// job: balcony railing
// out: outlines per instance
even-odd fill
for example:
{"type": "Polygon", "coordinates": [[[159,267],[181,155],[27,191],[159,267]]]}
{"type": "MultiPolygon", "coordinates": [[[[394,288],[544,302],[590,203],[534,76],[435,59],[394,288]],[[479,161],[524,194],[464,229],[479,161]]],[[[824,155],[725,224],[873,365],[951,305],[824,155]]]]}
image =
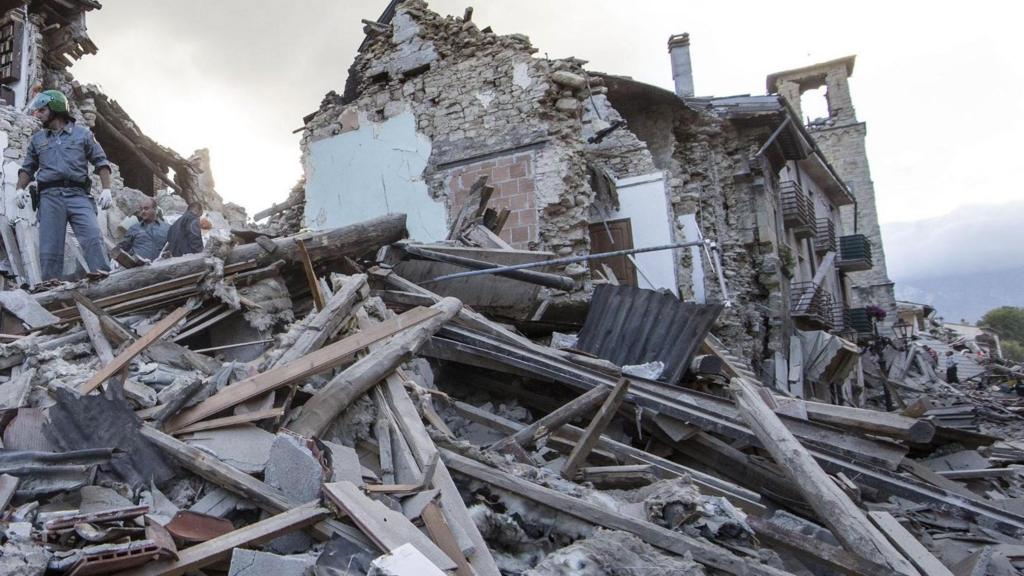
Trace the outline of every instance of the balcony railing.
{"type": "Polygon", "coordinates": [[[836,265],[839,270],[846,272],[861,271],[870,270],[873,266],[871,242],[867,237],[861,234],[842,236],[839,240],[839,256],[836,261],[836,265]]]}
{"type": "Polygon", "coordinates": [[[872,336],[874,332],[872,319],[868,312],[867,308],[851,308],[845,310],[844,318],[847,326],[851,331],[856,333],[860,337],[872,336]]]}
{"type": "Polygon", "coordinates": [[[837,249],[837,241],[834,221],[830,218],[818,218],[816,221],[816,229],[814,243],[815,252],[820,255],[830,251],[835,252],[837,249]]]}
{"type": "Polygon", "coordinates": [[[796,181],[785,181],[780,184],[780,199],[784,224],[787,229],[793,230],[796,238],[807,238],[815,235],[815,225],[813,204],[796,181]]]}
{"type": "Polygon", "coordinates": [[[791,316],[801,329],[816,330],[832,330],[835,324],[835,301],[831,294],[821,286],[809,281],[792,283],[791,288],[791,316]]]}

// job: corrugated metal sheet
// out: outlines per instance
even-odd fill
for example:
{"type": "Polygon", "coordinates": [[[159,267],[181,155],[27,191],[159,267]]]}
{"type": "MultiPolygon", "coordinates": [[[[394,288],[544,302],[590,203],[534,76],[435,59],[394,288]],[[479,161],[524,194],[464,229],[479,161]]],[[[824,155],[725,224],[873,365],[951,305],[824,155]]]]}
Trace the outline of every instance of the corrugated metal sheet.
{"type": "Polygon", "coordinates": [[[665,363],[665,368],[659,380],[671,384],[678,383],[688,368],[691,360],[722,309],[721,304],[705,305],[681,301],[672,294],[627,286],[600,285],[595,291],[585,323],[579,334],[577,347],[581,350],[623,366],[658,361],[665,363]]]}

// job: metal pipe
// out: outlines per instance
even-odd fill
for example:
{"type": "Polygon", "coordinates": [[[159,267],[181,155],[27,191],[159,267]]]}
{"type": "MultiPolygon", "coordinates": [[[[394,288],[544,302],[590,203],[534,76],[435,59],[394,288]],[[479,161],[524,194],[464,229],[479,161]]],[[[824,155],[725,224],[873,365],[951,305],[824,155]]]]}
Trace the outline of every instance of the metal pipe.
{"type": "Polygon", "coordinates": [[[574,256],[536,262],[505,266],[483,270],[476,270],[445,275],[420,283],[426,284],[473,276],[548,266],[549,265],[557,265],[568,264],[605,258],[624,255],[683,248],[705,244],[704,240],[687,242],[650,247],[629,249],[581,256],[574,256]]]}

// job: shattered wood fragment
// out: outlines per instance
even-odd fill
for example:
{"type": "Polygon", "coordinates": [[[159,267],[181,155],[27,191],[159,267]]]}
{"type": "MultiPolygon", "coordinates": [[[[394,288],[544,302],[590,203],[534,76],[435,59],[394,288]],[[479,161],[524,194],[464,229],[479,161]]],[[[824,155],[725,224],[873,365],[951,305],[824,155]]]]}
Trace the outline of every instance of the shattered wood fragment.
{"type": "Polygon", "coordinates": [[[88,381],[79,388],[80,394],[87,394],[114,375],[124,369],[137,355],[143,351],[153,342],[161,337],[177,325],[189,313],[189,307],[183,306],[169,314],[154,326],[143,336],[134,342],[123,351],[112,361],[104,366],[88,381]]]}
{"type": "Polygon", "coordinates": [[[459,546],[451,529],[448,525],[440,508],[437,504],[431,501],[426,504],[421,513],[424,524],[431,538],[440,549],[456,563],[455,576],[473,576],[474,572],[468,562],[459,546]]]}
{"type": "Polygon", "coordinates": [[[199,404],[182,412],[168,422],[167,429],[174,431],[230,408],[252,398],[302,379],[336,367],[350,359],[360,350],[373,343],[433,318],[440,312],[430,309],[416,309],[384,322],[367,331],[359,333],[313,352],[294,361],[277,367],[226,387],[216,394],[199,404]]]}
{"type": "Polygon", "coordinates": [[[414,546],[439,568],[443,570],[455,569],[456,564],[435,544],[402,515],[391,510],[379,502],[368,498],[350,481],[323,484],[324,492],[328,499],[342,511],[372,540],[385,552],[391,552],[403,544],[410,543],[414,546]]]}
{"type": "Polygon", "coordinates": [[[571,480],[575,479],[576,473],[579,467],[586,462],[586,458],[596,445],[604,431],[610,423],[620,405],[624,399],[629,387],[629,381],[624,378],[619,380],[614,389],[606,397],[603,403],[572,451],[563,466],[561,473],[564,478],[571,480]]]}
{"type": "Polygon", "coordinates": [[[763,400],[755,386],[741,377],[732,379],[732,387],[741,414],[777,464],[784,469],[791,480],[820,518],[847,549],[861,557],[876,563],[888,565],[898,573],[913,575],[917,572],[908,562],[868,520],[864,513],[842,492],[763,400]]]}
{"type": "Polygon", "coordinates": [[[462,306],[457,299],[447,298],[430,308],[435,314],[423,323],[407,329],[342,372],[321,389],[304,405],[298,418],[288,426],[290,430],[309,438],[321,434],[340,412],[415,354],[424,343],[446,323],[453,318],[462,306]]]}
{"type": "Polygon", "coordinates": [[[177,560],[158,561],[121,573],[120,576],[179,576],[190,573],[230,557],[231,552],[235,548],[268,541],[278,536],[292,532],[314,524],[330,515],[327,509],[311,506],[301,506],[236,530],[224,535],[179,551],[177,560]]]}
{"type": "Polygon", "coordinates": [[[314,303],[315,309],[318,311],[323,310],[325,306],[325,300],[320,288],[312,262],[303,240],[297,240],[298,251],[314,303]]]}
{"type": "Polygon", "coordinates": [[[762,564],[751,558],[743,558],[715,545],[634,517],[614,512],[582,500],[533,483],[446,450],[442,450],[442,457],[447,466],[459,474],[493,485],[554,510],[602,527],[630,532],[652,545],[679,555],[691,554],[695,561],[726,573],[738,576],[787,576],[788,573],[762,564]]]}
{"type": "Polygon", "coordinates": [[[637,464],[639,465],[600,466],[580,468],[577,475],[572,480],[591,484],[600,489],[627,489],[647,485],[654,482],[658,479],[654,474],[654,466],[649,464],[637,464]]]}

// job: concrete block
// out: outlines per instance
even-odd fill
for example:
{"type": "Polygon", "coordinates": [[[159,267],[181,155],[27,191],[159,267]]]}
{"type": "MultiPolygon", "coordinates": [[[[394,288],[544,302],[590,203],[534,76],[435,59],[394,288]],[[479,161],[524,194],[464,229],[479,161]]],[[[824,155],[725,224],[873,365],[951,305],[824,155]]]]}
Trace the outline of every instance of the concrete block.
{"type": "Polygon", "coordinates": [[[308,576],[315,562],[315,557],[309,555],[283,556],[247,549],[237,548],[233,550],[228,576],[308,576]]]}
{"type": "MultiPolygon", "coordinates": [[[[293,500],[299,502],[307,502],[319,499],[323,480],[323,470],[319,462],[305,445],[301,439],[288,434],[279,434],[274,441],[265,473],[264,481],[269,485],[279,490],[293,500]]],[[[275,539],[268,544],[266,548],[274,553],[289,554],[308,550],[313,543],[307,535],[301,532],[294,532],[275,539]]]]}
{"type": "Polygon", "coordinates": [[[367,576],[444,576],[445,574],[411,544],[407,543],[397,548],[390,553],[379,557],[372,562],[367,576]]]}
{"type": "Polygon", "coordinates": [[[262,473],[270,457],[271,448],[275,440],[275,436],[254,425],[242,425],[213,430],[198,432],[184,436],[183,440],[188,444],[212,454],[228,464],[248,474],[262,473]]]}

